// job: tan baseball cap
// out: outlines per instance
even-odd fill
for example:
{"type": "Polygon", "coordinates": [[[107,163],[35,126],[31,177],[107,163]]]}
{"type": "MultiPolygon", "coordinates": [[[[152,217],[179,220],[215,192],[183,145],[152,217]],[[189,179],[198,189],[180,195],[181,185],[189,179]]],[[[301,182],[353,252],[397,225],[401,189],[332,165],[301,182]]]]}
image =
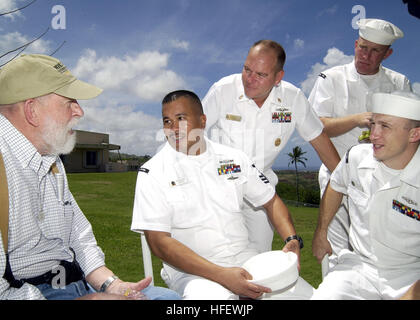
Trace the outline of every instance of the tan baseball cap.
{"type": "Polygon", "coordinates": [[[24,54],[8,63],[0,70],[0,104],[11,104],[52,93],[54,93],[68,98],[77,99],[90,99],[99,95],[102,91],[102,89],[77,79],[69,71],[59,60],[49,56],[38,54],[24,54]]]}
{"type": "Polygon", "coordinates": [[[398,27],[391,23],[387,21],[379,19],[361,19],[356,23],[359,27],[359,36],[367,40],[378,44],[385,45],[390,45],[397,39],[401,38],[405,35],[398,27]]]}

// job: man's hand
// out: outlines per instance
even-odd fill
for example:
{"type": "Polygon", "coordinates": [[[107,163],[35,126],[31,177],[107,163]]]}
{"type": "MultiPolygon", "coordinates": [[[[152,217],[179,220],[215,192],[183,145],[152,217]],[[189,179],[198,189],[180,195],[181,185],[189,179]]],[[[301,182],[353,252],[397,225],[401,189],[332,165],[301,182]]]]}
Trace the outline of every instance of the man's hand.
{"type": "Polygon", "coordinates": [[[368,128],[370,127],[370,123],[372,116],[372,112],[367,112],[363,113],[353,115],[356,117],[357,125],[359,128],[368,128]]]}
{"type": "Polygon", "coordinates": [[[143,299],[146,297],[140,291],[144,289],[149,286],[152,280],[151,276],[146,278],[136,283],[126,282],[119,279],[115,280],[109,287],[105,292],[109,294],[120,295],[130,298],[137,299],[143,299]]]}
{"type": "Polygon", "coordinates": [[[252,280],[252,275],[244,269],[239,267],[232,267],[230,268],[224,268],[224,270],[220,272],[218,282],[234,293],[240,296],[244,297],[248,297],[253,299],[257,299],[259,297],[264,293],[270,293],[271,289],[266,287],[255,284],[248,281],[248,280],[252,280]]]}
{"type": "Polygon", "coordinates": [[[300,244],[298,240],[295,239],[290,241],[283,247],[282,251],[287,252],[292,252],[296,254],[298,258],[298,269],[300,272],[300,244]]]}
{"type": "Polygon", "coordinates": [[[316,229],[313,237],[312,246],[312,251],[318,262],[319,263],[321,263],[323,258],[326,254],[331,255],[332,253],[332,248],[330,243],[327,238],[327,232],[322,230],[316,229]]]}
{"type": "Polygon", "coordinates": [[[148,298],[140,292],[144,289],[151,283],[152,278],[148,277],[136,283],[124,282],[118,279],[113,282],[108,288],[107,292],[98,292],[89,294],[75,299],[77,300],[145,300],[148,298]]]}

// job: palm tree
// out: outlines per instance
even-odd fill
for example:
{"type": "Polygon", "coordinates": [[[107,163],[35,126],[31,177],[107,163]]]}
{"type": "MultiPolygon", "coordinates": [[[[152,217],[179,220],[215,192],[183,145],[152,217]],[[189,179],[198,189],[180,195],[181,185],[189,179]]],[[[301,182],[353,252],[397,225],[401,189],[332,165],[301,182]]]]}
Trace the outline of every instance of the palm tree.
{"type": "Polygon", "coordinates": [[[299,199],[298,180],[298,169],[297,167],[298,163],[302,163],[305,168],[306,166],[305,161],[309,160],[308,159],[302,156],[307,152],[303,152],[301,148],[298,146],[293,147],[293,152],[288,153],[289,158],[290,156],[290,162],[289,160],[288,166],[290,166],[290,164],[294,164],[295,168],[296,176],[296,188],[297,200],[299,203],[299,199]]]}

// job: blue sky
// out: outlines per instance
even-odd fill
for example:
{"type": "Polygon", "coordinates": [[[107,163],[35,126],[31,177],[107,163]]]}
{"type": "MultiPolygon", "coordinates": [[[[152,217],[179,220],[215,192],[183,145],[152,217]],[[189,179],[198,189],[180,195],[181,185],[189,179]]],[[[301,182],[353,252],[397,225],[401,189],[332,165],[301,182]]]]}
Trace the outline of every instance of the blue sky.
{"type": "MultiPolygon", "coordinates": [[[[193,90],[202,98],[213,83],[226,75],[240,72],[250,45],[260,39],[272,39],[282,44],[287,54],[284,79],[301,88],[307,96],[318,73],[326,68],[351,61],[358,32],[352,26],[355,20],[361,17],[385,19],[391,21],[403,30],[405,37],[393,43],[394,53],[384,62],[385,66],[405,74],[411,81],[416,92],[420,92],[420,19],[411,16],[401,0],[334,1],[330,0],[271,0],[121,0],[38,0],[27,8],[17,13],[0,17],[0,53],[4,53],[40,35],[49,27],[49,31],[39,40],[33,43],[25,52],[50,54],[65,41],[64,45],[54,56],[60,59],[78,76],[103,88],[105,92],[95,100],[80,102],[86,114],[78,129],[109,133],[111,142],[122,146],[121,152],[153,155],[162,142],[160,113],[161,109],[160,101],[167,92],[181,88],[193,90]],[[62,10],[52,12],[56,5],[62,10]]],[[[295,134],[275,163],[275,167],[287,167],[288,159],[287,154],[297,144],[307,153],[308,167],[318,167],[320,162],[311,146],[295,134]]],[[[0,13],[25,5],[33,0],[0,0],[0,13]]],[[[11,54],[0,60],[0,64],[11,58],[11,54]]]]}

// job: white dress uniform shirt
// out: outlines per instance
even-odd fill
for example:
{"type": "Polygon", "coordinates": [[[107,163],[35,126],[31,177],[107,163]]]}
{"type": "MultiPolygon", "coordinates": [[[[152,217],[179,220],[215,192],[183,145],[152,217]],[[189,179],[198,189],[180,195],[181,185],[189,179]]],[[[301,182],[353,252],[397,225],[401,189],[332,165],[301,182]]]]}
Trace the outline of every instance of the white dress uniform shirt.
{"type": "Polygon", "coordinates": [[[273,90],[260,109],[253,100],[246,97],[242,83],[241,74],[235,74],[223,78],[213,85],[202,101],[207,120],[206,128],[212,140],[244,151],[256,165],[269,179],[272,184],[276,185],[278,180],[271,168],[280,151],[285,147],[295,128],[305,141],[313,140],[322,133],[323,127],[322,123],[313,111],[301,90],[288,82],[282,81],[273,90]]]}
{"type": "MultiPolygon", "coordinates": [[[[104,254],[97,244],[90,224],[81,211],[69,189],[64,167],[60,159],[52,156],[41,156],[34,147],[4,116],[0,115],[0,152],[2,153],[6,171],[9,194],[9,236],[8,247],[11,269],[16,279],[29,278],[43,274],[50,271],[62,260],[73,261],[73,254],[70,249],[74,250],[79,264],[86,275],[104,264],[104,254]],[[64,178],[63,194],[58,194],[57,181],[50,168],[55,161],[64,178]]],[[[26,284],[20,289],[10,288],[6,279],[0,278],[0,297],[7,299],[36,299],[42,297],[37,289],[33,286],[26,284]]],[[[0,272],[4,271],[6,261],[4,249],[0,253],[0,272]]]]}
{"type": "MultiPolygon", "coordinates": [[[[254,167],[249,158],[241,151],[218,144],[206,139],[207,148],[203,154],[196,156],[188,156],[175,150],[168,144],[141,168],[138,175],[133,212],[133,219],[131,229],[134,231],[151,230],[171,233],[171,236],[211,262],[224,266],[240,266],[249,258],[257,254],[255,250],[249,248],[248,234],[241,211],[244,197],[256,206],[260,206],[268,202],[274,195],[274,189],[264,175],[254,167]]],[[[165,263],[161,274],[170,288],[177,290],[177,281],[185,274],[165,263]]]]}
{"type": "MultiPolygon", "coordinates": [[[[380,65],[379,71],[371,80],[369,86],[357,71],[353,60],[351,63],[345,65],[337,66],[325,71],[320,74],[308,99],[311,105],[319,117],[325,117],[336,118],[370,111],[369,107],[372,94],[378,92],[388,93],[401,90],[406,91],[411,91],[409,80],[403,75],[380,65]]],[[[363,130],[368,130],[365,128],[355,128],[344,134],[336,137],[332,137],[331,140],[336,148],[340,156],[343,156],[348,149],[352,146],[358,144],[358,138],[363,130]]]]}
{"type": "Polygon", "coordinates": [[[420,148],[416,153],[407,166],[402,170],[393,170],[387,167],[373,157],[373,149],[371,143],[353,147],[348,154],[344,157],[331,176],[331,188],[348,196],[349,213],[351,221],[350,232],[350,241],[354,251],[343,250],[339,255],[337,268],[333,268],[317,291],[316,297],[324,299],[330,297],[341,290],[345,291],[345,297],[358,298],[362,297],[370,299],[379,298],[391,299],[401,297],[416,280],[420,279],[420,185],[420,148]],[[358,270],[358,277],[364,277],[364,281],[356,279],[351,270],[358,270]],[[342,286],[346,281],[355,285],[342,286]]]}
{"type": "MultiPolygon", "coordinates": [[[[223,78],[213,85],[202,101],[204,112],[207,117],[206,128],[212,140],[241,150],[245,152],[270,181],[274,187],[278,181],[277,176],[271,168],[276,158],[287,143],[296,128],[303,139],[309,141],[320,135],[323,129],[322,123],[313,111],[302,91],[286,81],[281,81],[279,85],[273,88],[261,108],[252,100],[245,95],[242,81],[241,74],[234,74],[223,78]]],[[[244,210],[251,243],[260,253],[271,250],[273,235],[273,230],[267,218],[265,211],[260,208],[256,209],[245,203],[244,210]]]]}

